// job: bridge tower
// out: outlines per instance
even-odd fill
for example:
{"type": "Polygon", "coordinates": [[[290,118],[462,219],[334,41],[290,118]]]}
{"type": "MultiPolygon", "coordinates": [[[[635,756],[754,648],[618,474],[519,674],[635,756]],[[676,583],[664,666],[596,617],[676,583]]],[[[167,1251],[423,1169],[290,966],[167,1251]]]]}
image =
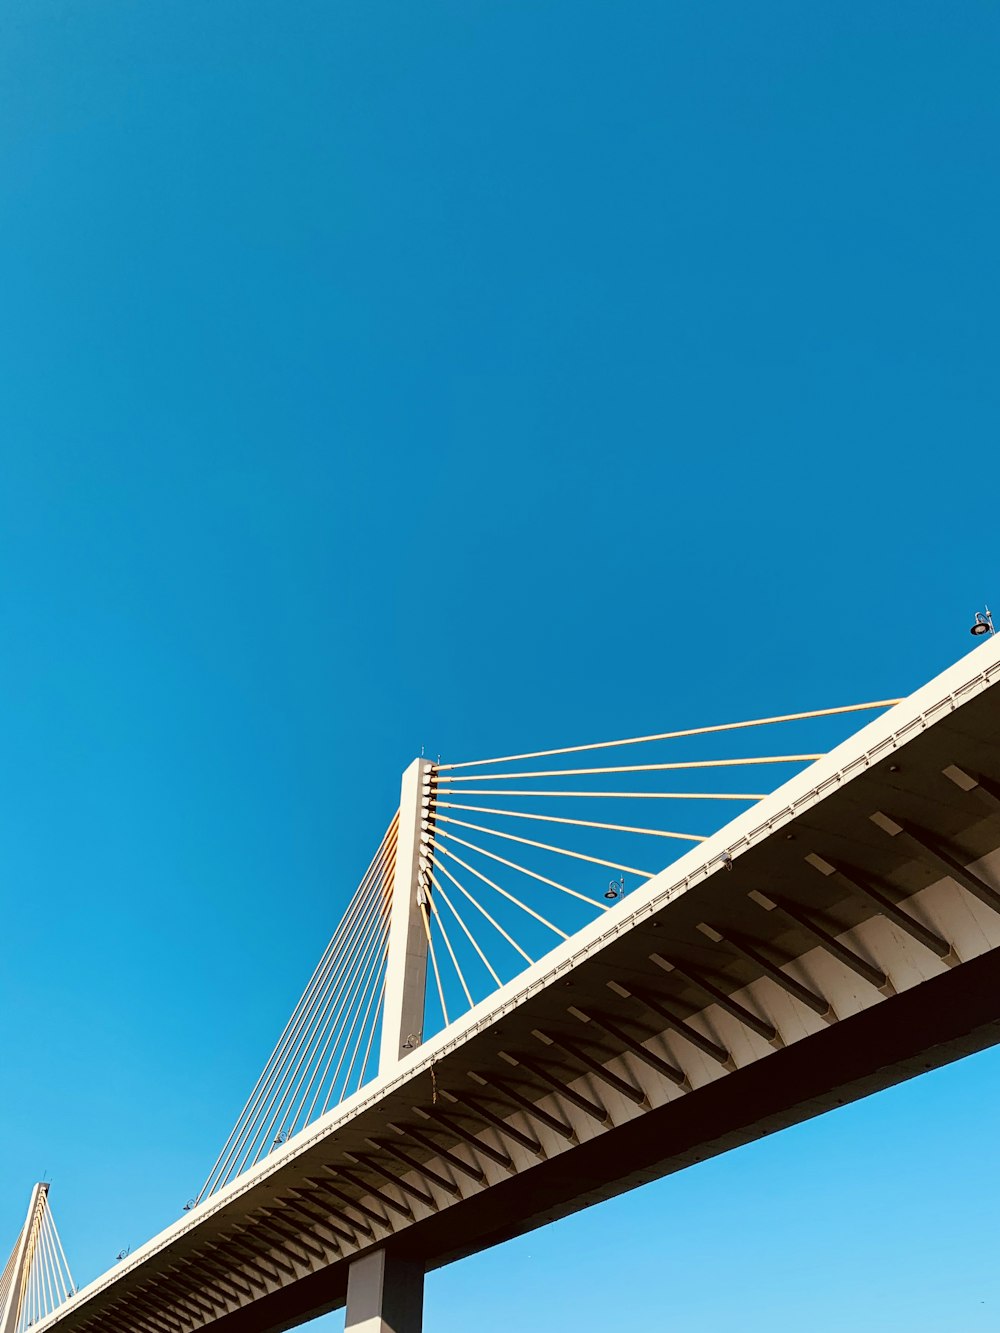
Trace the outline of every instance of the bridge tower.
{"type": "Polygon", "coordinates": [[[416,759],[404,772],[401,783],[398,836],[388,942],[388,950],[379,1069],[380,1076],[391,1073],[408,1052],[418,1046],[422,1039],[428,949],[424,912],[429,885],[423,853],[423,830],[429,808],[432,764],[425,759],[416,759]]]}
{"type": "Polygon", "coordinates": [[[31,1195],[26,1219],[10,1257],[0,1277],[0,1333],[17,1333],[48,1315],[75,1292],[74,1285],[48,1202],[49,1184],[43,1182],[35,1185],[31,1195]]]}
{"type": "MultiPolygon", "coordinates": [[[[390,919],[379,1072],[383,1077],[393,1071],[422,1040],[428,949],[426,905],[429,885],[423,835],[430,803],[431,762],[417,758],[402,775],[397,848],[390,919]]],[[[400,1256],[384,1245],[356,1259],[349,1268],[345,1333],[422,1333],[424,1266],[400,1256]]]]}

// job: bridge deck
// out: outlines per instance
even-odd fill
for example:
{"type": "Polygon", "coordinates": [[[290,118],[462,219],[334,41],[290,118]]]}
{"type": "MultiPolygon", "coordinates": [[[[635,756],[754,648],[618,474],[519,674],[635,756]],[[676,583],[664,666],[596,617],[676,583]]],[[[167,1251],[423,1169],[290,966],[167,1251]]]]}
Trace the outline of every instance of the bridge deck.
{"type": "Polygon", "coordinates": [[[369,1086],[84,1290],[39,1328],[164,1333],[206,1328],[225,1333],[284,1329],[344,1303],[349,1262],[379,1244],[433,1267],[1000,1040],[1000,752],[1000,649],[992,640],[787,784],[412,1055],[396,1075],[369,1086]]]}

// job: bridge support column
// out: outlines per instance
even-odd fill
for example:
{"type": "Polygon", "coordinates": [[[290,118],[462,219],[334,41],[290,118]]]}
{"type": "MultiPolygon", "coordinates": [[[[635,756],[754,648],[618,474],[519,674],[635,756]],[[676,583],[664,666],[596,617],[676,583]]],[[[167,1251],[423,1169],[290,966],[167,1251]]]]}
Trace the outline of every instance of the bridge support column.
{"type": "Polygon", "coordinates": [[[431,762],[417,758],[402,777],[397,850],[388,942],[388,950],[379,1067],[380,1074],[391,1072],[408,1051],[419,1045],[422,1039],[427,960],[427,938],[419,899],[425,890],[421,875],[422,827],[429,805],[431,762]]]}
{"type": "Polygon", "coordinates": [[[345,1333],[422,1333],[424,1265],[395,1257],[382,1247],[351,1262],[348,1275],[345,1333]]]}

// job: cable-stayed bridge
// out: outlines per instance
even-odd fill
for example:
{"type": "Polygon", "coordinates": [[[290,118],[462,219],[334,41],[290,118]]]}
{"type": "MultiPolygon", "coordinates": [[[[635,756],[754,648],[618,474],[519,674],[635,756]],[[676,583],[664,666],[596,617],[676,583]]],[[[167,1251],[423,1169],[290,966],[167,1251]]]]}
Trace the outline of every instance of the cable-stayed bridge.
{"type": "Polygon", "coordinates": [[[1000,651],[994,637],[910,697],[455,764],[416,760],[402,777],[401,801],[339,925],[204,1183],[179,1220],[77,1294],[69,1286],[26,1311],[21,1294],[33,1280],[23,1232],[4,1277],[1,1333],[35,1328],[70,1333],[274,1333],[346,1304],[350,1331],[412,1333],[420,1328],[424,1272],[585,1206],[988,1045],[1000,1037],[1000,651]]]}

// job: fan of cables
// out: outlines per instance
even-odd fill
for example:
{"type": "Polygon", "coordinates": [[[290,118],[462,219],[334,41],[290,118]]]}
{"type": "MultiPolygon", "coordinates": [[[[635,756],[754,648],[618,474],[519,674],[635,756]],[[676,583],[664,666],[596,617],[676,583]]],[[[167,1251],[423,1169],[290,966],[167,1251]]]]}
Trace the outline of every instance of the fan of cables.
{"type": "Polygon", "coordinates": [[[255,1164],[368,1081],[375,1074],[384,995],[388,932],[398,837],[398,813],[393,818],[373,858],[198,1196],[186,1206],[192,1207],[255,1164]]]}
{"type": "Polygon", "coordinates": [[[428,986],[424,1037],[445,1026],[595,917],[612,910],[631,892],[728,822],[727,810],[744,811],[827,751],[817,746],[839,742],[853,713],[889,708],[898,700],[881,701],[434,766],[424,849],[424,895],[432,984],[428,986]],[[761,753],[756,729],[778,727],[798,738],[775,753],[761,753]],[[750,777],[732,790],[734,773],[750,777]],[[657,817],[668,808],[670,821],[657,817]]]}

